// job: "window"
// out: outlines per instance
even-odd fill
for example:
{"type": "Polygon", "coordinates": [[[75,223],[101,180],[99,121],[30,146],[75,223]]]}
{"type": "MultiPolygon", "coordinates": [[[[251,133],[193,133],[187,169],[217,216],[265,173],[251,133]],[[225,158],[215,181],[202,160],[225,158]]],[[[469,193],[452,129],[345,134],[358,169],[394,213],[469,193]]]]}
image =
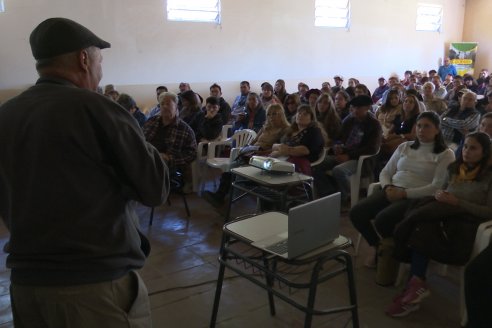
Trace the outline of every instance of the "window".
{"type": "Polygon", "coordinates": [[[441,5],[429,4],[419,4],[417,9],[417,13],[416,30],[419,31],[431,31],[440,32],[441,30],[442,23],[443,9],[441,5]]]}
{"type": "Polygon", "coordinates": [[[167,0],[167,14],[168,20],[179,21],[208,22],[220,24],[220,0],[167,0]]]}
{"type": "Polygon", "coordinates": [[[346,28],[350,26],[350,0],[315,0],[315,26],[335,27],[346,28]]]}
{"type": "Polygon", "coordinates": [[[5,0],[0,0],[0,13],[3,12],[5,12],[4,1],[5,0]]]}

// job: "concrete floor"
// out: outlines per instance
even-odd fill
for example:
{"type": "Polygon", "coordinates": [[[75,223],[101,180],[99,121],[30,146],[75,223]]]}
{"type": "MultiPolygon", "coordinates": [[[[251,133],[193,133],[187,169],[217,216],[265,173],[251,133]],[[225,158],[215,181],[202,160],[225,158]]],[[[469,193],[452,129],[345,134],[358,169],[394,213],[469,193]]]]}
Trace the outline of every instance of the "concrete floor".
{"type": "MultiPolygon", "coordinates": [[[[172,196],[172,206],[164,205],[156,209],[153,226],[148,226],[150,208],[137,207],[143,232],[149,237],[152,247],[152,252],[144,267],[140,272],[148,288],[151,302],[153,323],[154,327],[208,327],[211,313],[218,267],[217,259],[223,221],[223,215],[197,195],[193,194],[187,196],[191,211],[191,216],[187,222],[182,200],[177,196],[172,196]]],[[[383,288],[374,283],[375,270],[367,269],[362,264],[367,247],[364,243],[361,247],[361,257],[354,258],[356,269],[356,283],[361,327],[372,328],[386,327],[395,328],[422,328],[459,327],[459,284],[457,268],[450,268],[447,278],[437,275],[437,269],[431,266],[428,277],[432,295],[422,303],[420,310],[400,319],[389,318],[384,313],[385,308],[400,289],[395,287],[383,288]]],[[[277,313],[275,317],[270,316],[265,292],[258,287],[226,270],[226,274],[218,316],[217,327],[302,327],[304,318],[302,313],[280,300],[276,301],[277,313]]],[[[5,267],[5,254],[1,254],[0,264],[0,328],[13,326],[8,292],[9,282],[9,272],[5,267]]],[[[332,301],[345,300],[347,294],[343,278],[336,278],[321,285],[318,290],[317,303],[330,305],[332,301]]],[[[352,327],[349,314],[336,314],[328,316],[315,317],[313,327],[352,327]]],[[[244,199],[233,207],[233,216],[253,211],[256,203],[251,199],[244,199]]],[[[342,220],[342,234],[355,240],[357,235],[345,214],[342,220]]],[[[8,233],[3,225],[0,230],[1,246],[7,241],[8,233]]]]}

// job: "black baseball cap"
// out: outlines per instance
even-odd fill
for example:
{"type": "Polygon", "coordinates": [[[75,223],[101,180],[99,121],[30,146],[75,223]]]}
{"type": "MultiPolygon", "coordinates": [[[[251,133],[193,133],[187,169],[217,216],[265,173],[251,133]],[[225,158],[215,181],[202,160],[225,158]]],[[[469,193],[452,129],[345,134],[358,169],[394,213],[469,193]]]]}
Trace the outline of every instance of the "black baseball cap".
{"type": "Polygon", "coordinates": [[[101,39],[88,29],[80,24],[67,18],[49,18],[39,24],[32,32],[29,40],[34,58],[38,60],[43,59],[50,58],[67,53],[94,46],[101,49],[110,48],[111,44],[101,39]]]}

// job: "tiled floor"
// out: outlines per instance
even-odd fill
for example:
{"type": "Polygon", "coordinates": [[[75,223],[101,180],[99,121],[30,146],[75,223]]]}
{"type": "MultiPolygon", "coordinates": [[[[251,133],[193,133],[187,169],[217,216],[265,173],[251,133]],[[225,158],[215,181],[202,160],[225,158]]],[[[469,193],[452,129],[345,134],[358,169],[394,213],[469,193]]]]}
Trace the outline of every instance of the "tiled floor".
{"type": "MultiPolygon", "coordinates": [[[[188,226],[185,217],[184,207],[180,198],[172,196],[172,206],[164,205],[156,210],[153,227],[148,227],[149,209],[144,207],[137,207],[142,229],[152,242],[152,252],[141,273],[147,285],[150,295],[154,327],[208,327],[210,318],[218,267],[217,258],[223,220],[223,216],[202,199],[194,194],[188,196],[191,213],[188,226]]],[[[451,268],[448,277],[441,277],[436,274],[437,270],[431,267],[428,279],[431,287],[432,295],[422,303],[420,310],[400,319],[389,318],[384,313],[384,308],[398,291],[395,287],[386,288],[380,287],[373,282],[375,272],[362,266],[360,260],[356,259],[356,283],[361,327],[374,328],[384,327],[395,328],[422,328],[459,327],[459,287],[456,268],[451,268]]],[[[218,316],[218,327],[302,327],[303,315],[297,310],[279,300],[276,302],[277,314],[274,318],[270,316],[265,292],[244,279],[238,278],[231,272],[226,271],[227,278],[224,284],[218,316]]],[[[13,326],[8,295],[9,273],[5,268],[5,255],[1,255],[0,277],[0,328],[13,326]]],[[[335,301],[346,299],[346,293],[343,278],[336,278],[320,286],[316,301],[323,305],[335,301]]],[[[313,327],[352,327],[348,314],[337,314],[332,316],[315,317],[313,327]]],[[[255,203],[251,200],[245,199],[233,207],[233,215],[243,214],[254,209],[255,203]]],[[[356,234],[345,216],[342,220],[342,234],[355,239],[356,234]]],[[[7,240],[8,234],[5,228],[1,226],[0,233],[2,245],[7,240]]],[[[361,249],[363,259],[366,248],[363,244],[361,249]]]]}

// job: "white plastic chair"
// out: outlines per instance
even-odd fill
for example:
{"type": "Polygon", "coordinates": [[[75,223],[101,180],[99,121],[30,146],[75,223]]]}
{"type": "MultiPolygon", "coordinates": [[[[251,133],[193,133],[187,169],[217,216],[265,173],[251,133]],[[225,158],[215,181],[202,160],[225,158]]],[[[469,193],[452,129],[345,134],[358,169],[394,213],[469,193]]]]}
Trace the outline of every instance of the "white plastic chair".
{"type": "MultiPolygon", "coordinates": [[[[207,166],[205,165],[208,155],[208,146],[210,142],[199,142],[197,148],[197,158],[192,163],[193,191],[198,193],[202,191],[204,177],[205,175],[207,166]],[[204,153],[204,148],[206,149],[206,153],[204,153]],[[207,148],[204,146],[207,145],[207,148]]],[[[222,141],[227,140],[228,133],[232,126],[233,125],[223,125],[221,133],[219,137],[211,142],[222,141]]]]}
{"type": "Polygon", "coordinates": [[[358,203],[359,199],[360,191],[361,187],[365,187],[370,185],[373,180],[373,176],[372,174],[367,177],[363,177],[362,174],[363,164],[366,159],[376,156],[379,152],[379,148],[376,153],[369,155],[364,155],[359,157],[357,164],[357,169],[354,174],[350,176],[351,200],[351,207],[358,203]]]}
{"type": "Polygon", "coordinates": [[[208,166],[219,169],[224,172],[228,172],[231,167],[231,163],[236,159],[241,147],[248,145],[256,136],[256,132],[247,128],[242,130],[238,131],[232,136],[228,139],[223,141],[211,142],[208,145],[208,153],[206,163],[208,166]],[[216,157],[218,146],[230,146],[231,149],[229,157],[216,157]]]}
{"type": "Polygon", "coordinates": [[[310,166],[313,167],[317,166],[318,165],[323,162],[326,156],[328,149],[327,147],[323,147],[323,148],[317,160],[311,163],[310,166]]]}
{"type": "MultiPolygon", "coordinates": [[[[378,182],[374,183],[369,184],[367,191],[367,196],[371,195],[374,191],[381,189],[381,184],[378,182]]],[[[362,237],[361,233],[359,233],[357,239],[355,247],[355,254],[353,255],[357,256],[359,251],[360,244],[362,239],[362,237]]]]}

